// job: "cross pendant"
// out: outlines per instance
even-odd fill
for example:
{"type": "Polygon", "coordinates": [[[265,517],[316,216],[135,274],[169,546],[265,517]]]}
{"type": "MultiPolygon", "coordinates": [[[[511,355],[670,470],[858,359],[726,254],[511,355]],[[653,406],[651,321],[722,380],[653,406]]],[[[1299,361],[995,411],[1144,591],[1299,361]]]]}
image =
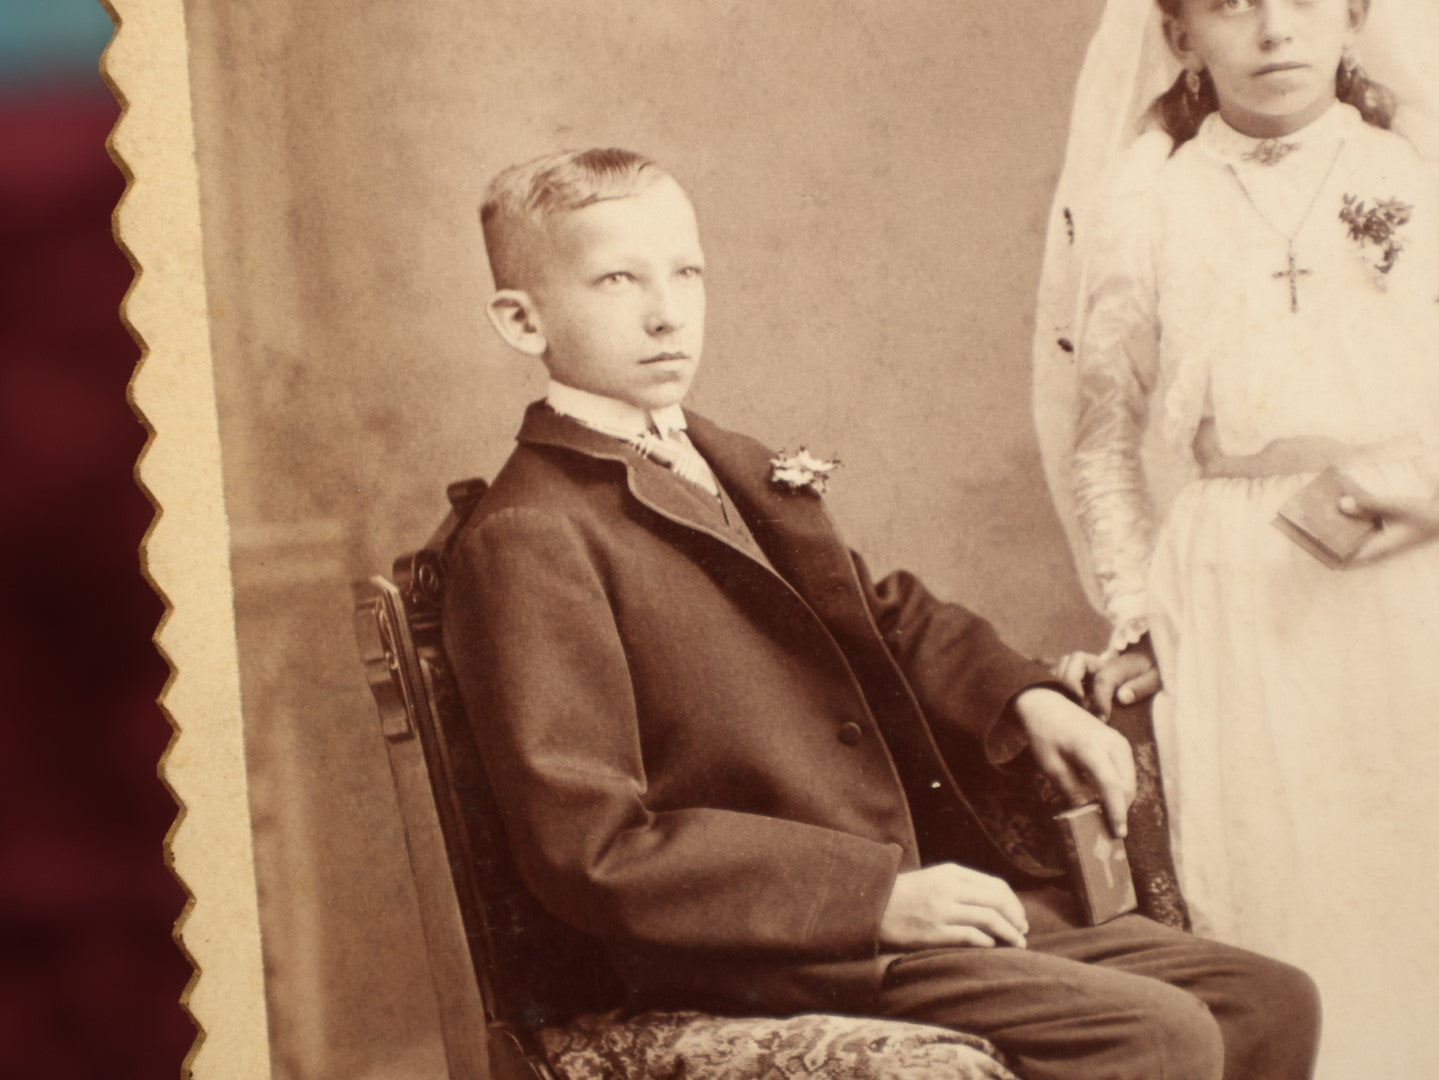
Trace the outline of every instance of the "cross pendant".
{"type": "Polygon", "coordinates": [[[1298,268],[1295,255],[1292,250],[1288,253],[1287,262],[1287,269],[1275,272],[1272,276],[1274,279],[1287,278],[1289,283],[1290,301],[1290,309],[1293,314],[1299,311],[1297,285],[1299,277],[1308,276],[1312,273],[1309,269],[1298,268]]]}

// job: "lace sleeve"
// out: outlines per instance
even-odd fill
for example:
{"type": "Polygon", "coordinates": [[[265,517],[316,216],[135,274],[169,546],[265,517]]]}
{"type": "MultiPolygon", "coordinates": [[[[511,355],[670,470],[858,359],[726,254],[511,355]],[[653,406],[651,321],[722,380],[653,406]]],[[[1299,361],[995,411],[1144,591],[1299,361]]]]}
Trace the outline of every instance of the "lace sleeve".
{"type": "Polygon", "coordinates": [[[1108,208],[1095,235],[1085,274],[1084,321],[1077,356],[1078,400],[1072,470],[1076,512],[1088,545],[1092,570],[1114,630],[1109,648],[1120,649],[1138,640],[1147,629],[1147,573],[1154,528],[1154,512],[1143,467],[1141,447],[1149,413],[1149,398],[1157,378],[1159,330],[1153,252],[1153,178],[1157,168],[1155,143],[1148,136],[1128,152],[1118,167],[1108,208]]]}

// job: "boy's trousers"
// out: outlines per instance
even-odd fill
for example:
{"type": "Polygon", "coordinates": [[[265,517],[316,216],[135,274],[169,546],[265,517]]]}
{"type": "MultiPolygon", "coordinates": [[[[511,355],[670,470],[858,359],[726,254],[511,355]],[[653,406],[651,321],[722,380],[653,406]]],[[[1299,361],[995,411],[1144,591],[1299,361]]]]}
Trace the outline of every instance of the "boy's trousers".
{"type": "Polygon", "coordinates": [[[1319,999],[1313,982],[1298,969],[1253,953],[1192,936],[1132,914],[1095,928],[1075,925],[1072,900],[1060,890],[1048,886],[1019,893],[1031,924],[1026,948],[945,948],[908,953],[891,962],[869,1011],[876,1015],[931,1023],[988,1037],[1002,1048],[1024,1080],[1301,1080],[1311,1075],[1319,1029],[1319,999]]]}

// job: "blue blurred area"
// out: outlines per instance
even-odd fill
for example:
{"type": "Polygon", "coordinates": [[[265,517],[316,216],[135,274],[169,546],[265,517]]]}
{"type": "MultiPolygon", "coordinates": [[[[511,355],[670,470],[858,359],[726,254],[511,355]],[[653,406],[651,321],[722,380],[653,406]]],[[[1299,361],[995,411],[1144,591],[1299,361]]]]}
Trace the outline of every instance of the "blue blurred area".
{"type": "Polygon", "coordinates": [[[97,0],[0,0],[0,93],[49,88],[58,86],[99,87],[98,58],[112,31],[111,19],[97,0]]]}

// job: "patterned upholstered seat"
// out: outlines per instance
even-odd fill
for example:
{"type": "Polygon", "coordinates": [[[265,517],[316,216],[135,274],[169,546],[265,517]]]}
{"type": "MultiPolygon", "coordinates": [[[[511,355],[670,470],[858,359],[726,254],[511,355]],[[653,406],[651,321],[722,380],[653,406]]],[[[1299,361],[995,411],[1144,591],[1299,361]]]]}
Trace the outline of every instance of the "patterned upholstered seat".
{"type": "Polygon", "coordinates": [[[1017,1080],[992,1044],[978,1037],[925,1025],[834,1015],[803,1015],[782,1019],[725,1018],[693,1012],[646,1013],[626,1020],[612,1013],[584,1016],[564,1026],[541,1030],[538,1038],[552,1068],[564,1080],[632,1080],[679,1077],[708,1080],[723,1078],[781,1077],[825,1080],[1017,1080]]]}

